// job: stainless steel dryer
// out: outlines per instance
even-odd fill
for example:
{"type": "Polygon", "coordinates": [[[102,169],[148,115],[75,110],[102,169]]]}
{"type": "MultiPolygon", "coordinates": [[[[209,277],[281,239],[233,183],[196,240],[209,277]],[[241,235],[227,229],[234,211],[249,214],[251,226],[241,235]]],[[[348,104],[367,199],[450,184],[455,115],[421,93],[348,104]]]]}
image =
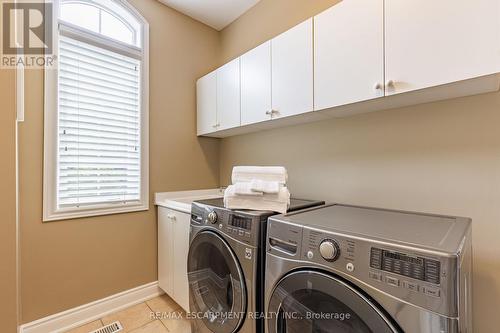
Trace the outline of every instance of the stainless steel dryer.
{"type": "MultiPolygon", "coordinates": [[[[197,201],[192,204],[190,246],[188,257],[188,274],[190,298],[190,309],[198,318],[192,321],[194,333],[230,333],[237,332],[248,333],[263,332],[263,322],[262,315],[264,311],[263,293],[266,227],[268,217],[277,213],[266,211],[232,210],[224,208],[222,198],[197,201]]],[[[290,204],[290,211],[321,205],[325,202],[293,199],[290,204]]]]}
{"type": "Polygon", "coordinates": [[[372,332],[441,333],[472,332],[471,285],[471,220],[462,218],[403,212],[335,204],[284,216],[279,215],[269,218],[268,225],[266,271],[266,333],[333,333],[341,332],[363,333],[372,332]]]}

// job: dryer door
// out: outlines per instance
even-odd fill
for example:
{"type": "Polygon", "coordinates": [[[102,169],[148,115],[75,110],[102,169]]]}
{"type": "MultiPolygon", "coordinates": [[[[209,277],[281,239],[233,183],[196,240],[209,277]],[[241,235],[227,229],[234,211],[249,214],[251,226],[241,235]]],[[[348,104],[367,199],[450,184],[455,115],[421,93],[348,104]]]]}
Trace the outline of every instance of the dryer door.
{"type": "Polygon", "coordinates": [[[269,301],[267,325],[270,333],[389,333],[400,332],[386,316],[382,310],[371,300],[356,289],[345,282],[331,275],[314,271],[298,271],[289,274],[282,279],[275,288],[269,301]]]}
{"type": "Polygon", "coordinates": [[[231,333],[237,330],[245,316],[246,306],[246,290],[244,282],[244,277],[237,259],[230,247],[218,234],[208,231],[202,231],[191,242],[188,258],[188,274],[190,297],[190,310],[198,315],[197,321],[202,323],[210,331],[219,333],[231,333]]]}

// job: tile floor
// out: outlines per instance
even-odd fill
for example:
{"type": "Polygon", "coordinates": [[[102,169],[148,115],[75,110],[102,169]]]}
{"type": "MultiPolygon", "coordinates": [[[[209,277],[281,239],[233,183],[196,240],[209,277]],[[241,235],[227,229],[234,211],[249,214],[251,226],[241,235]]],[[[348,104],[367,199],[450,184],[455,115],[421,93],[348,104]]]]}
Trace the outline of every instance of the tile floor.
{"type": "Polygon", "coordinates": [[[67,333],[88,333],[110,323],[119,320],[125,330],[120,332],[140,333],[190,333],[191,331],[189,322],[183,315],[181,320],[178,314],[184,315],[184,311],[172,299],[165,294],[142,303],[138,304],[115,313],[107,315],[97,320],[66,332],[67,333]],[[170,312],[178,315],[176,318],[169,317],[170,312]],[[159,316],[155,316],[155,313],[159,313],[159,316]]]}

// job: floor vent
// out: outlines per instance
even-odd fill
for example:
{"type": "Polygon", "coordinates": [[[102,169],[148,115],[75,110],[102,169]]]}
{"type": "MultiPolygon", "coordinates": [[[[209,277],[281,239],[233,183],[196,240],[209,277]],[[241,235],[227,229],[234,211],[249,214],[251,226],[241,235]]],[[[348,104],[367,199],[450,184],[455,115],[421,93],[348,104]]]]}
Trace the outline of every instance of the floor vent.
{"type": "Polygon", "coordinates": [[[119,332],[123,330],[123,328],[119,321],[117,321],[103,327],[88,333],[112,333],[119,332]]]}

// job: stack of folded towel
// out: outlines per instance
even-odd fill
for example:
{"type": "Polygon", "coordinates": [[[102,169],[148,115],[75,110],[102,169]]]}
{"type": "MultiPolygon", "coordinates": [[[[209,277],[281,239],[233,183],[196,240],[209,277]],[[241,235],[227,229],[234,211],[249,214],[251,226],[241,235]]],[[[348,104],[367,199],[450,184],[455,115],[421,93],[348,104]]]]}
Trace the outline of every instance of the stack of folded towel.
{"type": "Polygon", "coordinates": [[[246,166],[238,166],[233,168],[232,177],[232,184],[225,190],[224,197],[224,204],[226,208],[235,209],[267,210],[282,213],[286,213],[290,203],[290,194],[286,186],[288,176],[285,167],[268,167],[246,166]]]}

